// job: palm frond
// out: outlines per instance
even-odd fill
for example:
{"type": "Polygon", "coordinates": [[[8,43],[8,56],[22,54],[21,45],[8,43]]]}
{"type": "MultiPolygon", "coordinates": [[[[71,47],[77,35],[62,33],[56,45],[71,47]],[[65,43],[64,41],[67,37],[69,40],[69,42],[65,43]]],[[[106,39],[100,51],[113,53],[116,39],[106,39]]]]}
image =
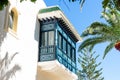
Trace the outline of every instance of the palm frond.
{"type": "Polygon", "coordinates": [[[105,38],[101,36],[102,37],[95,37],[89,38],[83,41],[81,45],[79,47],[78,51],[80,51],[86,47],[92,45],[92,47],[99,43],[105,42],[106,40],[106,38],[105,38]]]}
{"type": "Polygon", "coordinates": [[[116,27],[116,24],[120,24],[120,13],[116,8],[112,8],[108,7],[106,12],[102,12],[102,17],[107,21],[110,26],[111,24],[111,27],[116,27]]]}
{"type": "Polygon", "coordinates": [[[96,44],[104,42],[108,42],[110,43],[106,48],[104,52],[104,54],[103,58],[105,58],[106,54],[113,48],[115,43],[118,41],[120,41],[120,10],[119,12],[120,8],[120,0],[103,0],[102,4],[104,9],[105,9],[102,13],[102,19],[103,17],[106,21],[106,23],[96,22],[94,22],[82,33],[81,37],[85,37],[85,39],[79,47],[78,51],[80,51],[85,48],[85,47],[90,46],[90,50],[92,50],[96,44]],[[119,5],[119,11],[118,8],[118,3],[119,5]]]}
{"type": "Polygon", "coordinates": [[[80,9],[82,9],[83,5],[85,2],[85,0],[80,0],[80,9]]]}
{"type": "Polygon", "coordinates": [[[115,16],[115,20],[116,24],[119,24],[120,26],[120,12],[115,9],[114,8],[113,13],[115,16]]]}
{"type": "Polygon", "coordinates": [[[115,20],[114,22],[115,16],[114,15],[109,13],[103,12],[102,14],[102,18],[103,18],[107,21],[110,26],[112,25],[113,27],[115,24],[115,20]]]}
{"type": "Polygon", "coordinates": [[[110,43],[106,48],[104,52],[103,59],[104,59],[108,52],[113,48],[115,43],[113,42],[114,43],[110,43]]]}
{"type": "Polygon", "coordinates": [[[104,9],[105,9],[108,4],[110,0],[103,0],[102,4],[104,9]]]}
{"type": "Polygon", "coordinates": [[[102,13],[102,17],[106,20],[111,27],[115,27],[116,23],[117,21],[118,23],[118,20],[115,14],[111,12],[112,13],[102,13]]]}
{"type": "Polygon", "coordinates": [[[93,22],[81,35],[82,37],[86,37],[90,35],[99,35],[109,33],[111,33],[111,31],[109,31],[109,26],[106,24],[98,22],[93,22]]]}

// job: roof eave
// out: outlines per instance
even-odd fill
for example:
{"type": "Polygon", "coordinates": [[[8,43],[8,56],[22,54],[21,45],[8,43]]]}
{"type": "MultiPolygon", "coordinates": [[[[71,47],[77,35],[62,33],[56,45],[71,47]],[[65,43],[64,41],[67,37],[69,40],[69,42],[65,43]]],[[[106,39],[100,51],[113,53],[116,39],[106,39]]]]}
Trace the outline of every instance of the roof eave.
{"type": "Polygon", "coordinates": [[[61,18],[68,26],[68,27],[72,32],[76,39],[75,41],[78,42],[82,41],[82,39],[75,28],[73,26],[64,14],[60,9],[58,6],[54,6],[56,7],[51,7],[43,9],[40,10],[38,16],[39,19],[47,18],[52,17],[61,18]]]}

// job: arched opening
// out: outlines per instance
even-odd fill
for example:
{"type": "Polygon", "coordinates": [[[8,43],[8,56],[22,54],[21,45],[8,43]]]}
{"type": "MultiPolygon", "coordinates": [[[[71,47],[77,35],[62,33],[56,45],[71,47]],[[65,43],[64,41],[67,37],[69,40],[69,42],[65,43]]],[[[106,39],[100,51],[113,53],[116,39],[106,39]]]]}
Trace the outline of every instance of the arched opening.
{"type": "Polygon", "coordinates": [[[16,9],[17,8],[12,8],[10,12],[9,13],[9,14],[8,27],[14,31],[15,32],[17,32],[17,27],[18,17],[18,13],[16,9]]]}

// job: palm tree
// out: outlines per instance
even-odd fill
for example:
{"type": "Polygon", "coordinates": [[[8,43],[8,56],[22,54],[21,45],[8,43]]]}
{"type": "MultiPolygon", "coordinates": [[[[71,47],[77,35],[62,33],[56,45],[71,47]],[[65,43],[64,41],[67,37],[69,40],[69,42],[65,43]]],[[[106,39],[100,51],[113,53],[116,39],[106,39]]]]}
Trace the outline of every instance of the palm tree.
{"type": "MultiPolygon", "coordinates": [[[[111,2],[114,2],[114,4],[119,11],[120,9],[120,0],[103,0],[102,5],[104,9],[110,4],[112,5],[111,2]]],[[[1,10],[6,6],[8,5],[9,1],[7,0],[0,0],[0,10],[1,10]]],[[[81,9],[82,8],[84,3],[85,3],[86,0],[68,0],[71,2],[79,1],[80,5],[81,9]]],[[[37,0],[31,0],[31,2],[35,2],[37,0]]],[[[20,0],[20,2],[24,1],[25,0],[20,0]]]]}
{"type": "MultiPolygon", "coordinates": [[[[104,9],[105,10],[108,5],[113,5],[117,8],[116,9],[120,11],[120,0],[103,0],[102,2],[102,6],[104,9]]],[[[84,3],[85,3],[86,0],[68,0],[71,2],[79,1],[80,5],[81,9],[82,8],[84,3]]]]}
{"type": "Polygon", "coordinates": [[[8,80],[15,75],[16,71],[17,71],[21,69],[19,65],[15,64],[11,69],[10,66],[10,65],[13,60],[13,59],[17,53],[16,53],[10,57],[8,55],[8,51],[3,59],[0,57],[0,80],[8,80]],[[10,69],[9,70],[9,68],[10,68],[10,69]]]}
{"type": "Polygon", "coordinates": [[[107,9],[107,11],[102,13],[102,16],[106,21],[108,23],[94,22],[83,32],[81,36],[83,37],[87,37],[86,38],[79,47],[79,51],[80,51],[84,48],[88,46],[91,46],[91,49],[93,49],[93,47],[97,44],[105,42],[109,42],[109,43],[106,48],[104,52],[104,54],[103,58],[105,58],[106,54],[113,48],[115,47],[116,49],[120,50],[120,42],[119,44],[120,38],[120,12],[115,8],[114,7],[114,6],[109,5],[107,9]]]}

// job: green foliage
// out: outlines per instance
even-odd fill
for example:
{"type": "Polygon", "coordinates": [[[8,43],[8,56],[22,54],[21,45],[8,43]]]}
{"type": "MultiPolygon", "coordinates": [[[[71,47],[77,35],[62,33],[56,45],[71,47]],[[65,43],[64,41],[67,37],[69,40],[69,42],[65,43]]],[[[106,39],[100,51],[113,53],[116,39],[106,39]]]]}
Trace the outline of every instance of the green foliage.
{"type": "Polygon", "coordinates": [[[120,11],[120,0],[103,0],[102,4],[105,11],[106,7],[111,6],[114,8],[115,8],[120,11]]]}
{"type": "Polygon", "coordinates": [[[88,46],[92,46],[89,48],[93,49],[95,45],[100,43],[107,42],[109,43],[104,52],[104,54],[103,58],[105,58],[106,54],[113,48],[114,48],[115,42],[116,44],[119,40],[120,42],[120,13],[117,9],[112,7],[112,5],[110,6],[108,6],[105,12],[102,12],[102,18],[103,18],[105,19],[107,23],[95,22],[94,22],[83,32],[81,36],[83,37],[87,37],[86,38],[82,43],[79,48],[79,52],[80,51],[86,47],[88,46]]]}
{"type": "MultiPolygon", "coordinates": [[[[8,5],[9,1],[7,0],[0,0],[0,10],[1,10],[6,6],[8,5]]],[[[86,0],[69,0],[70,2],[74,2],[79,1],[81,6],[82,7],[85,1],[86,0]]],[[[31,0],[31,2],[35,2],[37,0],[31,0]]],[[[20,2],[25,1],[27,0],[20,0],[20,2]]]]}
{"type": "Polygon", "coordinates": [[[78,74],[79,80],[104,80],[104,77],[101,77],[102,72],[102,68],[98,69],[99,65],[100,67],[101,62],[97,63],[96,61],[99,56],[100,55],[95,56],[95,52],[93,52],[89,49],[91,48],[86,48],[82,50],[80,56],[79,54],[78,62],[79,62],[82,69],[78,71],[78,74]]]}
{"type": "Polygon", "coordinates": [[[85,3],[85,0],[69,0],[70,2],[74,2],[79,1],[80,5],[80,8],[82,8],[84,3],[85,3]]]}
{"type": "Polygon", "coordinates": [[[7,4],[8,6],[8,0],[0,0],[0,10],[2,10],[7,4]]]}
{"type": "Polygon", "coordinates": [[[0,56],[0,80],[9,80],[11,76],[12,77],[15,75],[16,71],[20,70],[21,69],[19,65],[15,64],[11,69],[10,66],[10,65],[14,58],[17,53],[16,53],[10,57],[9,58],[8,53],[6,53],[5,57],[2,59],[0,56]]]}
{"type": "MultiPolygon", "coordinates": [[[[31,2],[35,2],[37,0],[31,0],[31,2]]],[[[26,0],[20,0],[20,2],[24,1],[26,0]]]]}
{"type": "Polygon", "coordinates": [[[103,0],[102,4],[104,9],[105,9],[108,4],[110,1],[111,0],[103,0]]]}
{"type": "MultiPolygon", "coordinates": [[[[9,1],[7,0],[0,0],[0,10],[1,10],[8,5],[9,1]]],[[[31,2],[35,2],[37,0],[31,0],[31,2]]],[[[24,1],[26,0],[20,0],[20,2],[24,1]]]]}
{"type": "MultiPolygon", "coordinates": [[[[120,10],[120,0],[103,0],[102,5],[104,10],[105,10],[107,6],[112,5],[113,5],[117,8],[116,9],[120,10]]],[[[0,0],[0,10],[2,10],[7,4],[8,6],[8,0],[0,0]]],[[[86,0],[69,0],[69,2],[74,2],[79,1],[80,5],[81,9],[82,8],[86,0]]],[[[35,2],[37,0],[31,0],[31,2],[35,2]]],[[[20,2],[24,1],[26,0],[20,0],[20,2]]]]}
{"type": "MultiPolygon", "coordinates": [[[[102,6],[104,10],[105,11],[108,6],[115,6],[113,7],[120,11],[120,0],[103,0],[102,2],[102,6]]],[[[79,1],[80,3],[81,8],[82,8],[84,3],[85,3],[86,0],[68,0],[71,2],[79,1]]]]}
{"type": "MultiPolygon", "coordinates": [[[[120,9],[120,0],[103,0],[102,2],[102,6],[104,10],[109,6],[111,5],[118,9],[119,11],[120,9]]],[[[79,1],[80,5],[81,9],[82,8],[86,0],[69,0],[70,2],[74,2],[79,1]]]]}

